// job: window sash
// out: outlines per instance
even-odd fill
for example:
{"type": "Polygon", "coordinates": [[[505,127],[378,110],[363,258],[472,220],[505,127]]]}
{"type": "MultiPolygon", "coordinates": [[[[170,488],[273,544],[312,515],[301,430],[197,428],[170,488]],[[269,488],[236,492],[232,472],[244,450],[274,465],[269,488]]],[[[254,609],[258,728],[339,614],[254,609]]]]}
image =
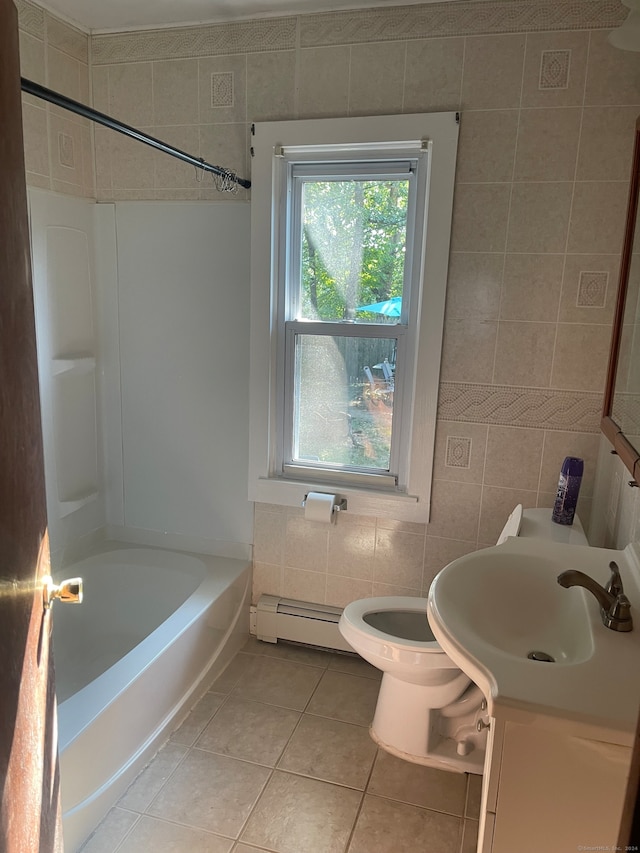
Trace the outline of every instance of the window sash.
{"type": "Polygon", "coordinates": [[[342,151],[327,153],[327,160],[320,161],[304,160],[297,151],[294,159],[281,165],[281,198],[286,199],[280,210],[280,258],[278,374],[282,377],[277,400],[279,420],[275,469],[285,476],[307,476],[310,469],[320,476],[325,470],[337,482],[347,481],[367,487],[404,489],[407,483],[411,440],[412,390],[415,386],[417,331],[420,297],[420,282],[416,280],[421,269],[421,254],[426,224],[426,190],[429,165],[429,149],[423,145],[413,148],[408,158],[407,151],[397,151],[397,144],[393,151],[381,153],[378,148],[349,153],[347,158],[342,151]],[[305,181],[344,180],[350,177],[357,181],[407,179],[409,184],[406,224],[402,309],[398,323],[378,323],[367,321],[315,321],[297,319],[302,296],[301,265],[302,235],[302,189],[305,181]],[[297,334],[394,338],[397,344],[389,473],[373,468],[344,470],[335,466],[318,463],[300,465],[293,462],[295,393],[295,342],[297,334]],[[425,211],[418,228],[418,210],[425,211]]]}
{"type": "MultiPolygon", "coordinates": [[[[417,173],[419,167],[426,168],[426,163],[416,158],[381,163],[364,159],[345,163],[324,162],[320,163],[307,163],[291,162],[283,172],[286,184],[284,197],[289,200],[283,211],[281,249],[284,259],[284,281],[283,292],[285,321],[297,319],[302,297],[301,264],[302,240],[302,193],[304,181],[343,181],[350,177],[357,181],[394,180],[401,178],[408,180],[409,186],[406,227],[402,309],[399,321],[416,329],[419,286],[411,288],[414,278],[414,259],[416,240],[416,223],[418,198],[417,173]]],[[[367,321],[357,322],[368,325],[376,325],[367,321]]]]}
{"type": "Polygon", "coordinates": [[[284,474],[304,476],[310,471],[331,471],[335,480],[359,481],[370,486],[375,483],[382,488],[394,488],[398,486],[404,457],[408,443],[411,408],[404,389],[406,373],[408,327],[401,324],[388,325],[356,324],[344,322],[304,321],[288,321],[285,325],[285,364],[283,412],[282,441],[279,450],[279,468],[284,474]],[[395,340],[396,360],[394,383],[394,399],[389,466],[389,471],[371,466],[338,466],[331,463],[294,461],[293,456],[296,408],[296,338],[305,335],[309,336],[355,338],[375,338],[395,340]]]}

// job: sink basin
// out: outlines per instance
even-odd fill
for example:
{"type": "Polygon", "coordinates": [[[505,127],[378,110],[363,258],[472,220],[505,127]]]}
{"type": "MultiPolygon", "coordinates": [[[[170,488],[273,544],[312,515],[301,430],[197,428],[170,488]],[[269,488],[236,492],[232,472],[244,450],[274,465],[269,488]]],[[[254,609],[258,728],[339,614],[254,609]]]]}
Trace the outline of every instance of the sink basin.
{"type": "Polygon", "coordinates": [[[461,559],[445,568],[437,577],[432,588],[432,596],[442,619],[461,644],[477,655],[479,647],[503,655],[524,660],[531,654],[543,653],[557,664],[578,664],[590,658],[594,650],[593,633],[585,596],[581,589],[565,590],[557,582],[557,576],[564,566],[559,567],[557,561],[548,557],[500,552],[499,547],[469,555],[472,559],[461,559]]]}
{"type": "Polygon", "coordinates": [[[640,664],[640,545],[633,543],[623,551],[511,536],[504,544],[467,554],[445,567],[432,582],[428,599],[428,620],[440,647],[466,675],[480,687],[488,702],[488,713],[497,719],[502,713],[534,714],[554,726],[569,724],[584,737],[596,737],[595,732],[606,729],[612,743],[633,743],[640,693],[640,681],[626,677],[625,673],[637,671],[640,664]],[[581,587],[563,588],[557,582],[557,575],[570,568],[582,570],[603,586],[609,580],[609,561],[617,561],[637,626],[629,633],[614,632],[603,625],[596,597],[581,587]]]}

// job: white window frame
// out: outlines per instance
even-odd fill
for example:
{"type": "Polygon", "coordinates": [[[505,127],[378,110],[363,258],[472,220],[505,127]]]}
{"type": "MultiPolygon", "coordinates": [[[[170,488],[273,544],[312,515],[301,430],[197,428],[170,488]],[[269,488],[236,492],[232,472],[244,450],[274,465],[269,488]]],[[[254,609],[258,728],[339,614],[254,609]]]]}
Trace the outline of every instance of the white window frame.
{"type": "MultiPolygon", "coordinates": [[[[250,500],[299,507],[308,491],[332,492],[348,499],[349,511],[420,522],[428,521],[441,353],[459,118],[456,112],[262,123],[256,124],[252,141],[251,260],[251,315],[249,496],[250,500]],[[286,203],[288,164],[292,161],[322,161],[330,155],[355,160],[359,156],[375,157],[385,151],[411,158],[419,151],[426,152],[426,167],[422,175],[426,202],[416,195],[425,212],[423,233],[417,235],[413,253],[414,283],[410,294],[411,306],[403,306],[410,322],[415,318],[415,342],[406,374],[414,387],[405,388],[402,477],[393,490],[387,481],[381,489],[365,479],[352,481],[316,470],[297,471],[295,477],[285,476],[282,467],[282,432],[284,397],[284,370],[285,298],[282,281],[286,264],[286,203]]],[[[366,324],[353,324],[360,334],[367,328],[366,324]]]]}

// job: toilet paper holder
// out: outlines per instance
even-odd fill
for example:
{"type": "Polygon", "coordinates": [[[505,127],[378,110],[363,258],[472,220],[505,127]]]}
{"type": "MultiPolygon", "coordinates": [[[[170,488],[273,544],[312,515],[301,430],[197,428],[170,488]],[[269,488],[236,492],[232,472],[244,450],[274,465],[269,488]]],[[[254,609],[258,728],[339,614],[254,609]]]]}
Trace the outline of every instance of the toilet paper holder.
{"type": "MultiPolygon", "coordinates": [[[[347,511],[348,507],[348,503],[346,498],[340,498],[336,497],[336,500],[333,505],[333,512],[347,511]]],[[[301,505],[304,509],[308,496],[306,493],[301,505]]]]}

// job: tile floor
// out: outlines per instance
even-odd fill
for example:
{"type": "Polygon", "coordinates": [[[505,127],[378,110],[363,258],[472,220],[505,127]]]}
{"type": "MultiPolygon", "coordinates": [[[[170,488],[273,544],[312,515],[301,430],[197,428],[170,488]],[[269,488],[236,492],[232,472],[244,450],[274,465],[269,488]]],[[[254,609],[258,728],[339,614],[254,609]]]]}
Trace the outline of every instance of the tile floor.
{"type": "Polygon", "coordinates": [[[82,849],[82,853],[299,853],[472,853],[476,850],[480,795],[480,777],[449,773],[405,762],[378,749],[367,733],[376,702],[380,673],[358,658],[283,644],[265,644],[251,638],[166,744],[118,802],[82,849]]]}

